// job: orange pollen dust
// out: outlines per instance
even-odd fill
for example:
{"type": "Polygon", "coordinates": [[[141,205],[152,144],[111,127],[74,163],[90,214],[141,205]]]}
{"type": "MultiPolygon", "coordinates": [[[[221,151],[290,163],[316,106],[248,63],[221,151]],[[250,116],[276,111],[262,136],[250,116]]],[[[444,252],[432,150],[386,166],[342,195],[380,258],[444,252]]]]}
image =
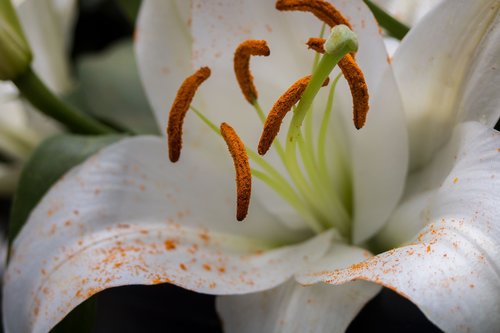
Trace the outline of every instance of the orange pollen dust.
{"type": "Polygon", "coordinates": [[[352,30],[352,27],[349,21],[343,16],[341,12],[336,9],[333,5],[326,1],[322,0],[278,0],[276,3],[276,9],[283,11],[301,11],[310,12],[323,22],[331,27],[336,25],[343,24],[347,26],[352,30]]]}
{"type": "Polygon", "coordinates": [[[182,146],[182,128],[184,119],[196,92],[200,85],[210,76],[211,72],[208,67],[202,67],[193,74],[185,79],[178,90],[170,111],[167,128],[167,132],[169,152],[169,157],[171,162],[175,162],[179,159],[182,146]]]}
{"type": "Polygon", "coordinates": [[[226,123],[222,123],[220,126],[221,133],[227,145],[233,159],[236,172],[237,202],[237,212],[236,216],[238,221],[242,221],[247,215],[250,202],[252,182],[251,176],[251,172],[248,155],[247,155],[244,143],[242,141],[231,126],[226,123]]]}
{"type": "MultiPolygon", "coordinates": [[[[347,54],[340,60],[338,64],[349,85],[353,100],[353,119],[355,127],[359,129],[363,127],[366,121],[367,114],[369,110],[369,97],[368,88],[363,73],[359,67],[351,54],[347,54]]],[[[321,38],[310,38],[307,43],[308,47],[320,53],[325,53],[324,47],[325,39],[321,38]]]]}
{"type": "MultiPolygon", "coordinates": [[[[291,85],[284,94],[280,96],[273,106],[266,119],[258,147],[258,153],[263,156],[269,149],[274,139],[277,135],[280,129],[281,124],[285,116],[300,99],[311,79],[310,75],[297,80],[292,86],[291,85]]],[[[329,77],[324,81],[323,86],[328,85],[329,77]]]]}
{"type": "Polygon", "coordinates": [[[270,50],[265,40],[247,40],[240,44],[235,51],[234,56],[234,69],[236,76],[238,82],[242,92],[248,102],[252,105],[259,95],[253,83],[253,77],[250,70],[250,56],[270,56],[270,50]]]}

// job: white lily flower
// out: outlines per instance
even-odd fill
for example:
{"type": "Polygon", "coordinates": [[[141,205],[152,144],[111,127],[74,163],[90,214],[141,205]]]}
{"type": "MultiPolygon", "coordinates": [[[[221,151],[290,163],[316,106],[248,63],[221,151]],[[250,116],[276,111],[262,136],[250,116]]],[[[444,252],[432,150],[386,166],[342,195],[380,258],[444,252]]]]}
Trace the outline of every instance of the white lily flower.
{"type": "MultiPolygon", "coordinates": [[[[341,332],[383,285],[414,301],[430,320],[445,331],[492,332],[500,328],[500,254],[500,226],[498,220],[500,193],[500,135],[492,128],[499,115],[499,73],[499,0],[447,0],[409,32],[390,65],[375,20],[361,1],[331,1],[347,16],[359,38],[359,49],[355,59],[363,70],[370,93],[371,108],[365,128],[357,132],[352,125],[351,97],[346,82],[338,81],[328,132],[321,131],[322,119],[330,92],[325,88],[315,97],[312,113],[320,119],[318,128],[304,123],[305,154],[325,158],[328,175],[309,183],[313,191],[297,189],[300,201],[289,200],[286,191],[273,192],[263,183],[255,181],[248,218],[242,223],[234,222],[234,171],[223,141],[191,111],[184,124],[184,149],[177,165],[168,161],[165,138],[143,137],[128,138],[107,148],[66,174],[39,203],[16,240],[5,280],[3,306],[6,332],[46,332],[81,302],[105,288],[130,284],[172,283],[197,292],[221,295],[217,305],[228,332],[341,332]],[[307,127],[313,129],[312,134],[327,133],[326,149],[309,148],[307,127]],[[402,246],[373,256],[369,251],[374,241],[384,247],[402,246]]],[[[161,128],[167,124],[167,112],[182,81],[200,66],[210,66],[213,75],[200,88],[192,104],[208,118],[231,124],[250,148],[257,144],[262,126],[252,107],[245,103],[232,70],[233,50],[246,39],[266,39],[272,55],[251,61],[260,104],[269,107],[294,81],[310,73],[313,55],[302,43],[319,34],[322,24],[310,14],[277,12],[272,1],[244,1],[194,2],[147,0],[142,5],[137,31],[137,52],[141,74],[161,128]]],[[[274,150],[266,160],[279,171],[268,183],[287,174],[274,150]]]]}
{"type": "MultiPolygon", "coordinates": [[[[70,42],[70,34],[75,17],[76,0],[23,0],[13,2],[23,29],[33,52],[33,68],[54,92],[61,93],[68,91],[72,84],[68,57],[70,42]]],[[[16,186],[12,186],[22,164],[27,158],[33,149],[46,137],[60,130],[53,121],[33,110],[31,106],[19,99],[17,90],[12,83],[1,83],[0,88],[0,151],[14,160],[14,165],[0,164],[5,173],[0,177],[0,192],[10,193],[16,186]]]]}

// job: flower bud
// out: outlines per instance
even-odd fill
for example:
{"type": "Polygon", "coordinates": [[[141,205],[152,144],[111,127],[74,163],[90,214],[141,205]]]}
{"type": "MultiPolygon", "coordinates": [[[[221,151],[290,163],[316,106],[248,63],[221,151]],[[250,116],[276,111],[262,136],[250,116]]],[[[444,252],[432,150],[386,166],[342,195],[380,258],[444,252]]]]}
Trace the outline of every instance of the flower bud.
{"type": "Polygon", "coordinates": [[[13,80],[26,71],[31,63],[32,59],[32,53],[26,38],[22,30],[19,20],[10,0],[0,0],[0,80],[13,80]]]}

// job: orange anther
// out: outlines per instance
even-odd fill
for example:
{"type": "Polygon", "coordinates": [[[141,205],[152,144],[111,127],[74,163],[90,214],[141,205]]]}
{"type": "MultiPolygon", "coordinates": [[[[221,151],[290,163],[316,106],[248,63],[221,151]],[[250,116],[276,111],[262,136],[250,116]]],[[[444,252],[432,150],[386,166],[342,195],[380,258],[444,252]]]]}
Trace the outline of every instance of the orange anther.
{"type": "Polygon", "coordinates": [[[211,72],[208,67],[202,67],[193,74],[184,80],[177,92],[177,94],[170,110],[167,128],[167,132],[169,152],[169,157],[172,162],[176,162],[179,159],[182,146],[182,129],[184,118],[188,110],[196,92],[199,86],[210,76],[211,72]]]}
{"type": "MultiPolygon", "coordinates": [[[[351,55],[347,54],[342,58],[338,64],[349,85],[353,101],[353,119],[355,127],[359,129],[363,127],[366,121],[367,114],[369,110],[369,99],[368,88],[363,73],[351,55]]],[[[324,53],[325,51],[323,46],[326,40],[322,38],[310,38],[307,43],[308,47],[320,53],[324,53]]]]}
{"type": "Polygon", "coordinates": [[[252,182],[251,176],[251,172],[248,155],[247,155],[244,143],[242,141],[231,126],[226,123],[222,123],[220,127],[221,133],[227,145],[233,159],[234,165],[236,172],[237,200],[237,212],[236,216],[238,221],[242,221],[247,215],[250,202],[252,182]]]}
{"type": "Polygon", "coordinates": [[[234,70],[241,90],[247,101],[252,105],[259,95],[253,83],[253,77],[250,70],[250,56],[269,56],[270,51],[265,40],[247,40],[239,45],[235,51],[234,56],[234,70]]]}
{"type": "Polygon", "coordinates": [[[314,15],[319,19],[331,27],[339,24],[343,24],[347,26],[352,30],[352,27],[349,21],[343,16],[341,12],[336,9],[333,5],[326,1],[320,0],[278,0],[276,3],[276,9],[283,11],[303,11],[310,12],[314,15]]]}
{"type": "MultiPolygon", "coordinates": [[[[267,152],[278,133],[282,122],[285,116],[300,99],[310,81],[311,76],[306,76],[297,81],[282,95],[278,99],[273,106],[266,119],[258,147],[258,154],[263,155],[267,152]]],[[[323,84],[323,86],[328,84],[329,79],[327,78],[323,84]]]]}

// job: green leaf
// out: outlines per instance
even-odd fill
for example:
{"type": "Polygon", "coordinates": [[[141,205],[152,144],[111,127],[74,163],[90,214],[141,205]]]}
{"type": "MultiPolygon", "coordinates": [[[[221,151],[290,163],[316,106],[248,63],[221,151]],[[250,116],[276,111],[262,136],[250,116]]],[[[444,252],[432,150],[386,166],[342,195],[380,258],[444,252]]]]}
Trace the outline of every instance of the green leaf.
{"type": "Polygon", "coordinates": [[[53,184],[65,173],[71,168],[79,164],[102,148],[124,137],[119,135],[93,136],[82,136],[63,134],[48,139],[41,144],[34,152],[26,164],[21,174],[20,179],[13,203],[11,212],[9,230],[9,243],[11,243],[26,222],[32,210],[38,203],[53,184]]]}
{"type": "Polygon", "coordinates": [[[136,19],[140,8],[141,2],[141,0],[116,0],[116,1],[121,9],[132,24],[135,24],[136,19]]]}
{"type": "Polygon", "coordinates": [[[84,56],[77,63],[76,69],[79,86],[69,97],[69,102],[85,110],[104,122],[115,125],[114,127],[124,128],[140,134],[159,134],[158,127],[144,92],[139,76],[135,60],[132,42],[127,40],[114,45],[103,53],[84,56]]]}
{"type": "Polygon", "coordinates": [[[396,19],[386,12],[376,4],[369,0],[364,0],[365,3],[370,9],[380,25],[387,31],[389,35],[400,40],[403,39],[410,29],[410,28],[396,19]]]}

